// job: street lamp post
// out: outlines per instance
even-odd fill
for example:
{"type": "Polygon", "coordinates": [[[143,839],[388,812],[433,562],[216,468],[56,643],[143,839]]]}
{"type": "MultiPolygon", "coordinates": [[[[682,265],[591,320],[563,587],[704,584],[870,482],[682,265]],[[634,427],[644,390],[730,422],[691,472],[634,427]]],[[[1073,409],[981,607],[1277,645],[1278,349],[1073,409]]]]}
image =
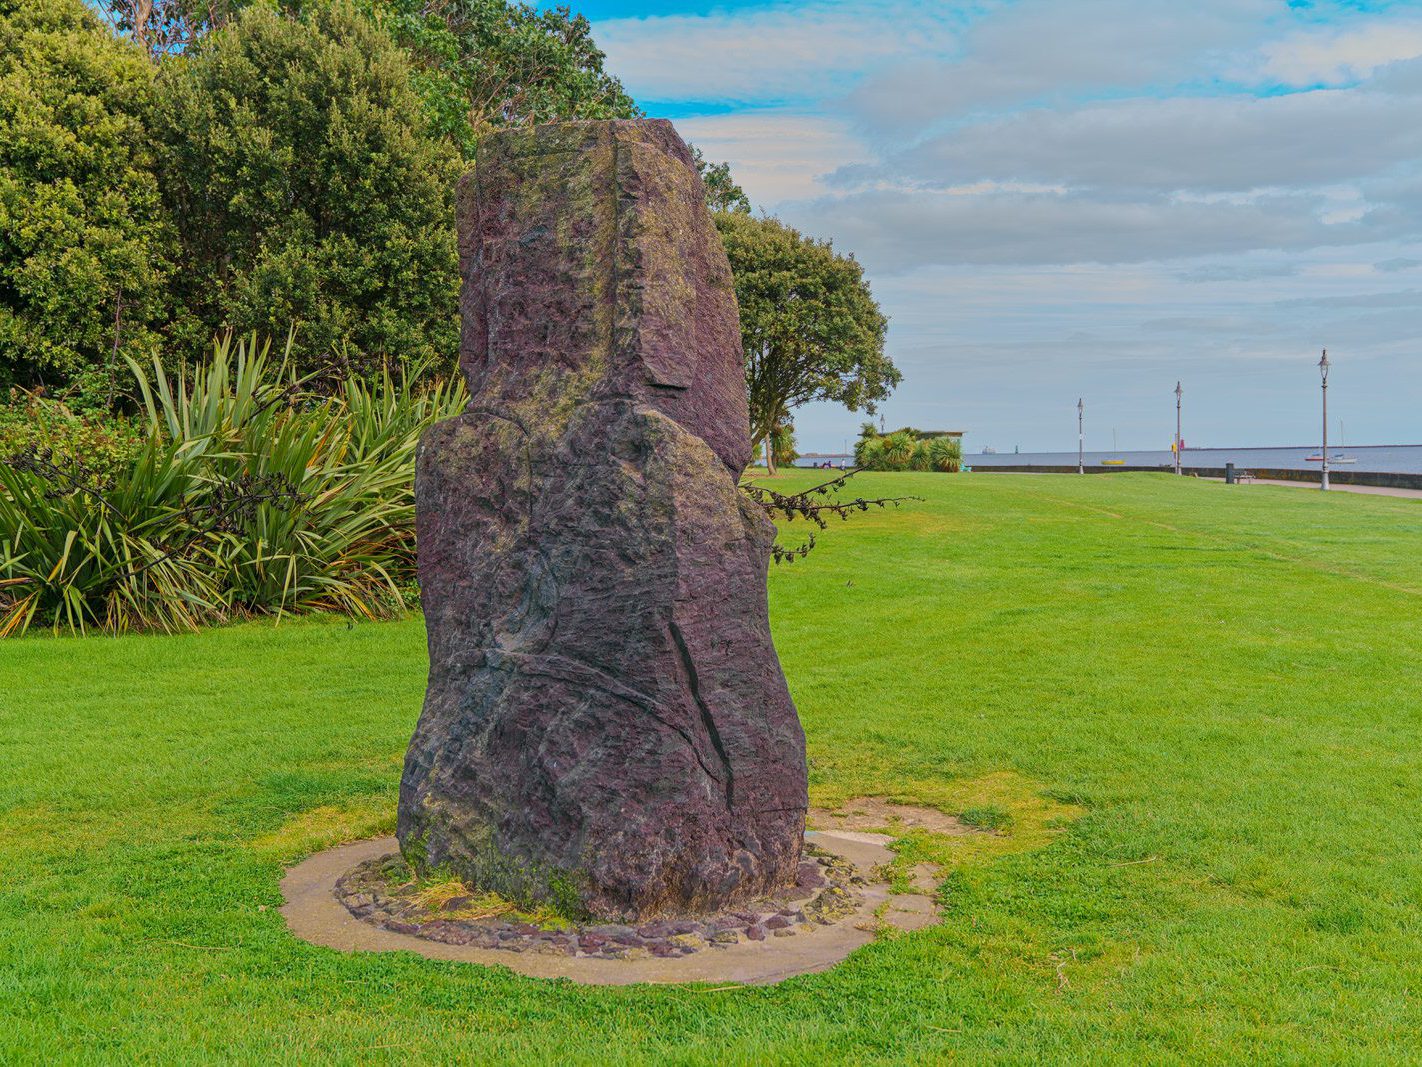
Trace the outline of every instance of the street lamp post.
{"type": "Polygon", "coordinates": [[[1318,365],[1321,377],[1322,395],[1322,440],[1321,463],[1321,490],[1325,491],[1329,490],[1328,435],[1327,394],[1329,372],[1331,365],[1327,356],[1326,349],[1323,349],[1321,358],[1318,365]]]}
{"type": "Polygon", "coordinates": [[[1078,405],[1078,437],[1079,445],[1078,474],[1084,474],[1084,400],[1079,398],[1078,405]]]}
{"type": "Polygon", "coordinates": [[[1181,434],[1181,403],[1183,391],[1181,384],[1178,380],[1175,392],[1177,403],[1177,429],[1175,441],[1175,472],[1177,476],[1182,474],[1181,461],[1182,439],[1181,434]]]}

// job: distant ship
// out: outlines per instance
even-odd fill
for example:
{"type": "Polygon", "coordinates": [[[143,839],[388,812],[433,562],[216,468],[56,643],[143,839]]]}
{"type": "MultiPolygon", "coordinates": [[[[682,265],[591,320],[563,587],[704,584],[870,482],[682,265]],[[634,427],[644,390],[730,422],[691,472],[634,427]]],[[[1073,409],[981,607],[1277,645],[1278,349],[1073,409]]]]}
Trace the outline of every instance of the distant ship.
{"type": "Polygon", "coordinates": [[[989,446],[985,446],[982,450],[981,454],[986,455],[993,455],[997,454],[997,450],[994,448],[989,446]]]}

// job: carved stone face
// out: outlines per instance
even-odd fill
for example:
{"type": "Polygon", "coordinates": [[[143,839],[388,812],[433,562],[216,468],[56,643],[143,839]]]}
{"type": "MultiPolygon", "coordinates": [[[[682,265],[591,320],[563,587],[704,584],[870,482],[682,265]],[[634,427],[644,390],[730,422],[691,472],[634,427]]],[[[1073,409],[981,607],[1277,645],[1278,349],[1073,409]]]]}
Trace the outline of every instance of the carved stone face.
{"type": "Polygon", "coordinates": [[[730,271],[687,149],[667,122],[564,123],[496,135],[483,143],[477,170],[461,184],[459,201],[464,321],[461,360],[473,393],[468,412],[429,431],[421,446],[417,474],[419,563],[431,658],[429,687],[402,778],[398,837],[416,865],[450,867],[470,881],[508,896],[623,918],[714,909],[789,884],[797,871],[806,804],[804,738],[769,635],[765,580],[774,527],[735,487],[750,454],[745,378],[730,271]]]}
{"type": "Polygon", "coordinates": [[[661,410],[707,442],[738,477],[751,455],[740,333],[730,267],[704,204],[702,187],[685,145],[666,121],[561,123],[495,135],[482,144],[477,170],[462,180],[458,196],[464,321],[463,362],[476,403],[516,405],[534,398],[574,402],[629,398],[661,410]]]}

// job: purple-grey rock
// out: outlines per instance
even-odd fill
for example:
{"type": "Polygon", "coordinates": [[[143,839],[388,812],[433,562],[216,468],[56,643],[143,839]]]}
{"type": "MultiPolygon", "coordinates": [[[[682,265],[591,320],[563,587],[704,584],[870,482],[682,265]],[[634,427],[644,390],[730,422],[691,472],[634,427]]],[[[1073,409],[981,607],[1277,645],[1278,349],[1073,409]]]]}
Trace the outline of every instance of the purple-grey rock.
{"type": "Polygon", "coordinates": [[[796,887],[810,889],[821,888],[828,884],[818,864],[810,862],[800,864],[797,874],[796,881],[796,887]]]}
{"type": "Polygon", "coordinates": [[[459,184],[458,213],[463,281],[461,362],[472,393],[468,411],[429,430],[419,446],[416,484],[419,567],[430,651],[429,689],[401,782],[398,833],[406,860],[422,871],[446,865],[469,882],[517,900],[579,904],[597,917],[621,920],[712,910],[792,885],[798,872],[807,796],[803,735],[771,640],[764,583],[774,526],[735,487],[750,454],[745,381],[731,275],[688,150],[666,121],[562,123],[490,135],[481,144],[477,171],[459,184]]]}
{"type": "Polygon", "coordinates": [[[634,935],[635,931],[631,927],[618,924],[601,924],[585,927],[585,932],[594,933],[616,940],[620,940],[629,935],[634,935]]]}
{"type": "Polygon", "coordinates": [[[437,920],[422,927],[420,931],[421,935],[429,939],[450,944],[460,945],[468,943],[471,938],[470,932],[456,924],[441,920],[437,920]]]}

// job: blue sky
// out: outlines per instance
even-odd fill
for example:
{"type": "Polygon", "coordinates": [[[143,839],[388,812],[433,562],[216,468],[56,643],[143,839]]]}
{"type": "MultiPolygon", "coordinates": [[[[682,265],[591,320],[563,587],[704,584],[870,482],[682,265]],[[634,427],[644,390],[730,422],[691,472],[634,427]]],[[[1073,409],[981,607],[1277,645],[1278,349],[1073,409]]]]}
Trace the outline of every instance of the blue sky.
{"type": "MultiPolygon", "coordinates": [[[[1199,445],[1305,444],[1317,438],[1317,350],[1326,345],[1335,364],[1329,399],[1352,444],[1422,442],[1422,4],[1264,0],[854,0],[702,4],[592,0],[577,6],[590,18],[613,71],[651,114],[670,118],[713,159],[727,159],[757,205],[859,257],[891,322],[888,349],[906,377],[883,410],[889,424],[968,430],[968,451],[1074,449],[1076,397],[1086,397],[1089,447],[1156,448],[1167,446],[1174,426],[1174,382],[1184,382],[1187,442],[1199,445]]],[[[854,435],[862,416],[823,404],[796,412],[802,450],[832,450],[854,435]]]]}

